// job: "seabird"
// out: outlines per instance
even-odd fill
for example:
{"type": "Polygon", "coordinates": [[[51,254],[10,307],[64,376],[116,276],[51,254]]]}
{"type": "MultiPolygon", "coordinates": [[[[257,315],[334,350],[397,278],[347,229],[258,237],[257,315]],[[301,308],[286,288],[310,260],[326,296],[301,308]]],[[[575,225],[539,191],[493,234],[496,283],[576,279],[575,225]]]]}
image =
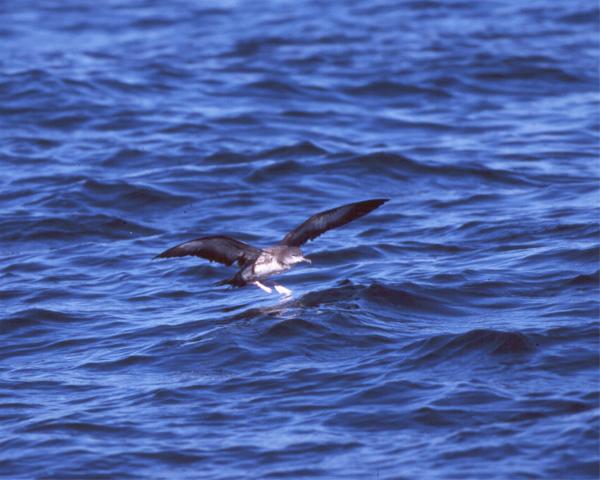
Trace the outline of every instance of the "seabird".
{"type": "MultiPolygon", "coordinates": [[[[389,200],[387,199],[373,199],[345,205],[315,214],[286,235],[278,245],[261,249],[227,236],[207,236],[183,243],[165,251],[153,258],[166,258],[186,256],[196,256],[231,266],[235,261],[241,268],[233,278],[220,282],[221,286],[227,284],[238,287],[254,284],[269,294],[273,290],[262,282],[268,277],[282,273],[288,270],[295,264],[302,262],[311,263],[311,260],[303,256],[300,246],[331,229],[342,226],[369,213],[389,200]]],[[[281,285],[273,284],[274,289],[282,295],[291,295],[291,291],[281,285]]]]}

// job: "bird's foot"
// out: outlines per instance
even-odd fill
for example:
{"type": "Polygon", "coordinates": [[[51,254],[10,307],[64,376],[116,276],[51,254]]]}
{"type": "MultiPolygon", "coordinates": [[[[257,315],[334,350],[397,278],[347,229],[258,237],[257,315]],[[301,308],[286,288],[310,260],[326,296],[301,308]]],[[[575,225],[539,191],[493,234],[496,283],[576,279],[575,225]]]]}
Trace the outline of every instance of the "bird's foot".
{"type": "Polygon", "coordinates": [[[260,282],[259,281],[255,281],[254,284],[255,285],[260,288],[267,293],[271,293],[272,292],[272,288],[268,287],[260,282]]]}
{"type": "Polygon", "coordinates": [[[289,289],[281,285],[274,285],[275,290],[280,294],[286,296],[290,296],[292,295],[292,291],[289,289]]]}

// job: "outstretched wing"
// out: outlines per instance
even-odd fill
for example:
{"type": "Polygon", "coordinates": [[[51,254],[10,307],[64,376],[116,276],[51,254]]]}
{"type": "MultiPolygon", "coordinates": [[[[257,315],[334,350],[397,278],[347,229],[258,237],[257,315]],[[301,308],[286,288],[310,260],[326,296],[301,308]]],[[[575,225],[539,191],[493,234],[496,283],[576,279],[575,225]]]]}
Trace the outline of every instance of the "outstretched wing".
{"type": "Polygon", "coordinates": [[[166,258],[186,256],[196,256],[221,263],[229,266],[236,262],[241,266],[249,261],[254,260],[259,254],[261,250],[227,236],[212,236],[195,239],[181,244],[169,249],[153,258],[166,258]]]}
{"type": "Polygon", "coordinates": [[[374,199],[365,201],[349,204],[313,215],[307,220],[285,236],[281,243],[288,246],[300,246],[306,242],[315,238],[327,231],[344,225],[367,214],[389,200],[387,199],[374,199]]]}

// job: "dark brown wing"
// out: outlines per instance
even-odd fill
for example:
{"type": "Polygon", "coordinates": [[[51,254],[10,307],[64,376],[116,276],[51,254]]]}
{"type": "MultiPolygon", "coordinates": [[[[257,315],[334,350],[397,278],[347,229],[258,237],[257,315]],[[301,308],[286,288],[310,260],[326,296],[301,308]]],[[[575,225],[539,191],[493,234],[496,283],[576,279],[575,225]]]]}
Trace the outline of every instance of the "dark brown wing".
{"type": "Polygon", "coordinates": [[[285,236],[281,243],[285,245],[298,247],[306,242],[315,238],[327,231],[344,225],[367,214],[389,200],[387,199],[375,199],[349,204],[330,210],[315,214],[307,220],[285,236]]]}
{"type": "Polygon", "coordinates": [[[227,236],[212,236],[200,238],[186,242],[165,251],[153,258],[166,258],[186,256],[197,256],[229,266],[236,262],[241,266],[242,265],[257,258],[261,250],[227,236]]]}

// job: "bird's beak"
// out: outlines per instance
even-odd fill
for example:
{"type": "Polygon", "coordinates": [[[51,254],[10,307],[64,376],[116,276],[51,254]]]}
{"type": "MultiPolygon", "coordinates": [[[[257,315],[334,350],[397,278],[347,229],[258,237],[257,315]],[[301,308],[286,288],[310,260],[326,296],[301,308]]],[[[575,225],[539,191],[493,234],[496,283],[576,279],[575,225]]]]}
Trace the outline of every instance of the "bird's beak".
{"type": "Polygon", "coordinates": [[[312,262],[309,258],[305,257],[303,257],[303,261],[307,262],[307,263],[311,264],[312,262]]]}

